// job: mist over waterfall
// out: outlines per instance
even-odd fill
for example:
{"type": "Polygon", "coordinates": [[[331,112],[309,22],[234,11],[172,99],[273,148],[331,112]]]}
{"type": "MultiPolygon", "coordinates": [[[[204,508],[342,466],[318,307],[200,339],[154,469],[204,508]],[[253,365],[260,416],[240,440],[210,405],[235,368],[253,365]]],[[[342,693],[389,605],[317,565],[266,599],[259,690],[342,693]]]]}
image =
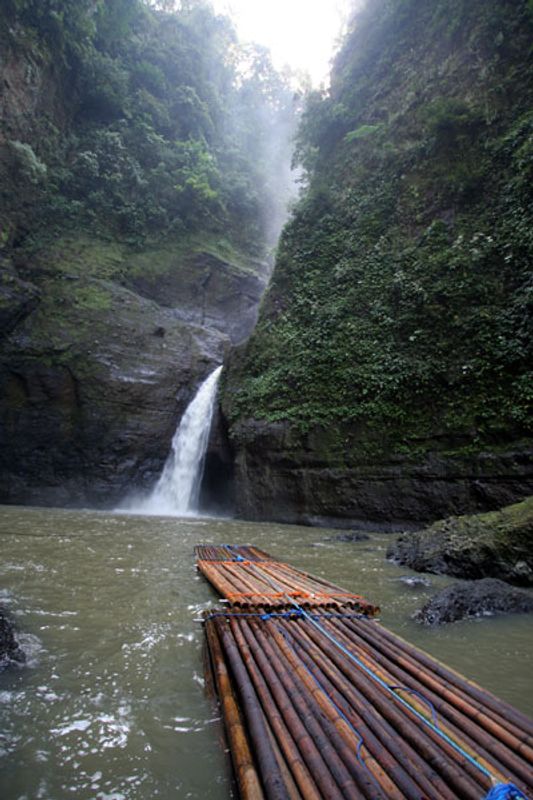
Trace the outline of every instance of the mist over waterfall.
{"type": "Polygon", "coordinates": [[[201,385],[186,410],[173,437],[171,451],[160,477],[151,495],[135,509],[141,513],[167,515],[185,515],[198,513],[198,503],[206,452],[220,374],[222,370],[221,366],[213,371],[201,385]]]}

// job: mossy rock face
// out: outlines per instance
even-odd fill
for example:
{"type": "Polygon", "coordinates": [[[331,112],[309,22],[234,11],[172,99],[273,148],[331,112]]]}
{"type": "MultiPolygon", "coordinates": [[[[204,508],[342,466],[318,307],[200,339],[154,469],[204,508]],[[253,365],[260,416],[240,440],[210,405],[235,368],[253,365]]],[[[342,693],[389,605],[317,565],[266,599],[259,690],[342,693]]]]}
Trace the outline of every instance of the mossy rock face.
{"type": "Polygon", "coordinates": [[[464,578],[494,577],[520,585],[533,585],[533,496],[522,502],[506,507],[498,511],[483,514],[455,517],[440,521],[420,532],[403,534],[389,549],[387,556],[420,572],[442,573],[464,578]]]}
{"type": "Polygon", "coordinates": [[[255,331],[230,366],[222,401],[237,455],[238,479],[243,486],[241,514],[265,517],[269,508],[286,520],[359,520],[368,527],[420,525],[441,517],[504,506],[533,493],[531,405],[530,275],[533,257],[531,177],[532,86],[528,74],[533,19],[526,3],[451,0],[367,3],[336,57],[329,94],[314,97],[304,117],[297,150],[310,181],[281,237],[276,264],[255,331]]]}
{"type": "Polygon", "coordinates": [[[346,425],[312,430],[303,434],[286,422],[247,419],[230,428],[230,435],[236,457],[237,511],[244,518],[262,520],[276,519],[283,522],[392,531],[418,529],[437,517],[502,506],[533,492],[532,452],[527,442],[499,450],[451,456],[438,451],[401,454],[379,448],[379,439],[374,450],[357,447],[361,431],[360,427],[346,425]]]}
{"type": "Polygon", "coordinates": [[[145,489],[154,483],[168,454],[176,425],[199,384],[225,357],[233,341],[244,338],[252,328],[265,281],[265,264],[243,259],[225,243],[207,238],[160,242],[142,249],[73,232],[17,256],[17,267],[6,261],[0,271],[0,331],[2,335],[0,368],[0,502],[109,505],[136,488],[145,489]]]}
{"type": "Polygon", "coordinates": [[[269,270],[268,264],[239,252],[224,240],[209,235],[166,239],[138,248],[116,241],[106,241],[79,233],[67,235],[40,248],[31,254],[32,263],[43,273],[60,276],[73,276],[111,281],[119,284],[165,308],[172,308],[175,316],[183,321],[214,329],[229,336],[235,344],[249,337],[256,321],[258,306],[264,290],[269,270]]]}
{"type": "Polygon", "coordinates": [[[67,505],[89,503],[97,505],[114,503],[134,488],[153,484],[168,453],[176,424],[200,382],[223,360],[230,341],[218,331],[180,322],[170,308],[163,308],[112,281],[63,273],[48,275],[41,273],[33,275],[39,279],[39,303],[3,338],[0,368],[0,501],[67,505]]]}
{"type": "Polygon", "coordinates": [[[154,300],[162,306],[174,308],[177,315],[185,321],[215,329],[227,334],[235,344],[241,342],[249,336],[256,322],[259,303],[265,287],[266,278],[262,264],[263,273],[241,268],[239,264],[231,263],[222,253],[203,250],[178,253],[169,248],[143,252],[132,257],[126,285],[144,296],[154,300]]]}
{"type": "Polygon", "coordinates": [[[23,319],[37,307],[39,301],[40,293],[37,287],[28,281],[22,281],[8,261],[0,264],[0,337],[7,334],[23,319]]]}

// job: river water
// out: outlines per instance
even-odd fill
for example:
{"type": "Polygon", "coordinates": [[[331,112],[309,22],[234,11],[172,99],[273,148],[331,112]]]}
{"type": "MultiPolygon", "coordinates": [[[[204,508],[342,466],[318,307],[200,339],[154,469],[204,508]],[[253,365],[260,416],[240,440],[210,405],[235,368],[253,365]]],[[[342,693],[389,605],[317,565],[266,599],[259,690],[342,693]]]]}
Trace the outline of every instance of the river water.
{"type": "Polygon", "coordinates": [[[196,617],[216,602],[215,594],[194,569],[193,547],[197,542],[253,543],[305,570],[325,577],[381,605],[384,624],[533,716],[533,644],[531,616],[486,618],[432,630],[416,625],[409,616],[430,594],[451,581],[431,575],[431,588],[410,587],[398,578],[415,574],[384,560],[389,536],[375,533],[368,541],[353,543],[334,541],[339,532],[301,527],[207,519],[130,516],[106,513],[0,507],[0,602],[7,604],[16,620],[29,658],[28,668],[0,673],[0,797],[4,800],[90,800],[143,800],[147,798],[225,800],[232,795],[217,709],[204,690],[202,658],[203,633],[196,617]]]}

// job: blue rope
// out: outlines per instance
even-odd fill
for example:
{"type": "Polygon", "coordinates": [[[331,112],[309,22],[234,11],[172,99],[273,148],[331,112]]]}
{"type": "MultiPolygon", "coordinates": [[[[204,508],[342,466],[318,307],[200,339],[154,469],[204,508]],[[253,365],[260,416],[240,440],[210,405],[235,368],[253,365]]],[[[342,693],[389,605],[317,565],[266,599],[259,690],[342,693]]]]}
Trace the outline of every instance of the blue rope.
{"type": "MultiPolygon", "coordinates": [[[[306,618],[351,660],[361,668],[366,674],[394,697],[400,704],[406,708],[452,747],[456,751],[490,780],[494,780],[493,774],[488,770],[445,733],[436,723],[431,721],[412,706],[405,700],[390,686],[376,674],[348,649],[332,634],[317,621],[314,616],[301,607],[294,598],[287,596],[289,601],[298,612],[297,616],[306,618]]],[[[513,783],[494,785],[484,800],[528,800],[513,783]]],[[[261,615],[266,621],[273,615],[261,615]]],[[[275,581],[269,580],[270,585],[275,585],[275,581]]],[[[289,611],[283,615],[291,616],[289,611]]],[[[279,585],[274,587],[279,591],[279,585]]]]}
{"type": "Polygon", "coordinates": [[[296,648],[297,646],[295,642],[290,642],[285,632],[277,625],[278,631],[283,637],[290,648],[303,667],[325,695],[336,711],[339,715],[346,723],[352,731],[357,739],[356,753],[359,764],[368,774],[370,778],[380,791],[382,788],[374,775],[365,762],[362,756],[362,748],[364,744],[363,738],[347,716],[332,698],[317,677],[298,654],[296,648]]]}
{"type": "Polygon", "coordinates": [[[209,614],[205,619],[207,620],[218,617],[230,618],[238,618],[242,617],[249,618],[257,618],[263,620],[267,620],[274,617],[281,618],[292,618],[302,616],[298,611],[283,612],[275,613],[254,613],[250,612],[219,611],[209,614]]]}
{"type": "MultiPolygon", "coordinates": [[[[205,619],[210,619],[216,617],[230,617],[234,618],[243,617],[249,617],[258,618],[264,621],[274,618],[297,618],[303,616],[303,610],[294,609],[286,612],[271,612],[265,613],[251,612],[219,611],[209,614],[205,619]]],[[[367,619],[365,616],[357,613],[350,613],[344,614],[323,612],[325,613],[311,615],[314,619],[329,618],[346,618],[367,619]]]]}
{"type": "Polygon", "coordinates": [[[486,796],[484,800],[527,800],[526,796],[512,783],[506,784],[498,784],[492,788],[486,796]]]}
{"type": "Polygon", "coordinates": [[[438,727],[438,720],[436,711],[434,706],[421,692],[402,686],[389,686],[389,688],[395,691],[404,691],[409,694],[416,696],[422,702],[430,709],[434,725],[438,727]]]}
{"type": "Polygon", "coordinates": [[[313,626],[317,628],[351,660],[355,663],[370,677],[388,692],[394,696],[396,700],[436,733],[475,767],[491,780],[493,780],[492,773],[471,756],[443,731],[436,725],[419,712],[399,695],[384,681],[369,668],[356,656],[352,653],[334,636],[302,608],[303,616],[309,620],[313,626]]]}

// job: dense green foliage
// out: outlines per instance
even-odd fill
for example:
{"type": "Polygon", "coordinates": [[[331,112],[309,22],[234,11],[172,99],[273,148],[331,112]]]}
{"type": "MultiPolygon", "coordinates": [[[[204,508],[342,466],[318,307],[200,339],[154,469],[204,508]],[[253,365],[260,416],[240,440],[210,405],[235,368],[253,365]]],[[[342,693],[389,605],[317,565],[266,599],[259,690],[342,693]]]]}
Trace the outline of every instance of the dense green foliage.
{"type": "Polygon", "coordinates": [[[298,137],[297,157],[308,174],[309,185],[283,235],[273,279],[255,334],[231,372],[224,405],[233,422],[249,418],[289,421],[301,429],[348,422],[371,436],[386,436],[392,449],[408,451],[429,437],[462,443],[469,449],[523,435],[533,394],[531,372],[531,267],[533,251],[531,35],[532,17],[527,3],[516,0],[378,0],[358,16],[336,60],[330,93],[310,96],[298,137]]]}
{"type": "MultiPolygon", "coordinates": [[[[264,50],[239,44],[228,18],[217,16],[206,1],[182,2],[178,11],[164,12],[141,0],[5,0],[0,11],[0,35],[3,46],[26,55],[44,71],[47,63],[61,86],[63,113],[61,126],[51,113],[41,115],[22,141],[11,138],[11,180],[24,197],[23,213],[35,239],[43,229],[63,230],[67,222],[135,241],[160,235],[181,236],[201,230],[223,234],[245,250],[260,253],[268,241],[272,218],[278,216],[284,200],[273,184],[270,145],[274,132],[281,129],[287,134],[294,118],[293,92],[288,81],[275,72],[264,50]]],[[[277,154],[279,160],[287,159],[287,135],[277,154]]],[[[16,201],[11,190],[2,197],[6,209],[16,201]]]]}

